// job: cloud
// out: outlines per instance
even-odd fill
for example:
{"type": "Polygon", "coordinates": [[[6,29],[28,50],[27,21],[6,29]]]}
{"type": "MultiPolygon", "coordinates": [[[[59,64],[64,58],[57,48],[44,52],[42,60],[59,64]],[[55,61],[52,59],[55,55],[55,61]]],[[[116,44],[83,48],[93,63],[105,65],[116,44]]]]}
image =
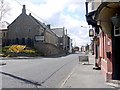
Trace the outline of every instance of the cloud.
{"type": "Polygon", "coordinates": [[[48,24],[51,24],[52,27],[65,27],[68,31],[69,36],[73,39],[76,39],[73,41],[76,41],[76,45],[81,46],[81,45],[85,45],[91,41],[89,41],[88,32],[88,28],[80,27],[83,26],[87,26],[87,24],[85,20],[85,11],[84,0],[52,0],[18,0],[22,5],[21,5],[16,2],[16,0],[8,0],[8,2],[10,2],[11,11],[11,15],[5,19],[11,23],[15,18],[19,16],[20,13],[21,15],[22,10],[22,6],[23,4],[25,4],[27,9],[27,14],[31,12],[32,12],[33,16],[40,20],[40,21],[44,22],[48,24]]]}
{"type": "Polygon", "coordinates": [[[22,11],[21,7],[22,8],[23,7],[19,5],[16,1],[12,0],[6,0],[7,3],[8,1],[10,9],[9,14],[5,19],[4,17],[4,20],[10,23],[16,18],[17,18],[18,14],[19,16],[22,11]]]}
{"type": "MultiPolygon", "coordinates": [[[[59,27],[60,26],[64,25],[68,31],[69,36],[73,39],[75,39],[76,43],[76,45],[80,46],[83,45],[87,45],[85,44],[90,43],[89,40],[89,36],[88,38],[89,33],[88,35],[89,28],[84,27],[84,26],[88,26],[87,25],[86,21],[81,21],[78,19],[76,19],[72,17],[69,15],[65,15],[61,14],[59,17],[57,16],[59,19],[57,19],[59,23],[57,23],[59,27]],[[82,25],[83,27],[81,27],[82,25]]],[[[52,18],[54,19],[49,21],[54,21],[55,23],[56,19],[55,21],[56,18],[52,18]]]]}
{"type": "Polygon", "coordinates": [[[72,4],[68,7],[68,11],[73,13],[77,10],[79,6],[74,4],[72,4]]]}

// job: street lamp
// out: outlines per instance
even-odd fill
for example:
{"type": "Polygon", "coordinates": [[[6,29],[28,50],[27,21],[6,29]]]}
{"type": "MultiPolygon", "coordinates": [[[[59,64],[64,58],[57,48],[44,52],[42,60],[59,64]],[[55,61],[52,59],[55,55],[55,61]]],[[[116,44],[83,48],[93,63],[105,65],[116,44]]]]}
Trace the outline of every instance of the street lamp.
{"type": "Polygon", "coordinates": [[[89,29],[89,37],[93,37],[94,35],[94,30],[93,29],[89,29]]]}
{"type": "Polygon", "coordinates": [[[94,35],[94,31],[91,27],[90,29],[90,25],[89,27],[85,26],[80,26],[83,28],[88,28],[89,30],[89,37],[93,37],[94,35]]]}

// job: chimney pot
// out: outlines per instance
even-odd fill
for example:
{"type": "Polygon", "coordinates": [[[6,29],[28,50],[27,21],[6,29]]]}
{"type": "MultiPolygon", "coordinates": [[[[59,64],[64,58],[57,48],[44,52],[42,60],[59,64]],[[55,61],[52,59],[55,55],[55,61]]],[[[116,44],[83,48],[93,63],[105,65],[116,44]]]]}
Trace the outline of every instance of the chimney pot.
{"type": "Polygon", "coordinates": [[[31,13],[29,13],[29,16],[31,16],[31,13]]]}
{"type": "Polygon", "coordinates": [[[47,26],[50,30],[50,24],[49,24],[47,26]]]}
{"type": "Polygon", "coordinates": [[[26,15],[26,8],[24,4],[23,6],[22,13],[25,13],[26,15]]]}

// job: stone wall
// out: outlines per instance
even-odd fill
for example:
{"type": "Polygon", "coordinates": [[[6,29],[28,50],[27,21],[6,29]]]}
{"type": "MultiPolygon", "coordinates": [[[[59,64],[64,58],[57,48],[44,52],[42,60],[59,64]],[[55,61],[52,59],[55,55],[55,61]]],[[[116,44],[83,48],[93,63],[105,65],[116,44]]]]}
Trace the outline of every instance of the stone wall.
{"type": "Polygon", "coordinates": [[[65,54],[64,53],[64,51],[63,50],[58,48],[58,47],[54,45],[49,43],[44,43],[36,42],[35,41],[34,46],[37,50],[41,52],[46,56],[59,55],[65,54]]]}
{"type": "Polygon", "coordinates": [[[58,46],[58,38],[52,31],[51,33],[49,29],[49,33],[47,30],[45,33],[45,41],[46,43],[50,43],[56,46],[58,46]]]}

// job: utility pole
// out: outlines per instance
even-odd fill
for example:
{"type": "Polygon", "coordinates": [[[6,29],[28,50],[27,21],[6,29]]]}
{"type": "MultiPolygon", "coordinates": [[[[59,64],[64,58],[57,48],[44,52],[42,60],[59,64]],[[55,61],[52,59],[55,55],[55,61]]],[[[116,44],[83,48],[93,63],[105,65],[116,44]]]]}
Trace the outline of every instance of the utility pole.
{"type": "Polygon", "coordinates": [[[63,50],[65,50],[65,27],[63,27],[63,50]]]}
{"type": "Polygon", "coordinates": [[[65,49],[67,53],[67,49],[68,42],[67,44],[68,40],[67,33],[67,29],[64,31],[66,31],[65,40],[65,47],[66,49],[65,49]]]}
{"type": "Polygon", "coordinates": [[[66,30],[63,26],[63,48],[67,54],[67,42],[68,40],[67,37],[68,39],[67,34],[67,28],[66,30]]]}

